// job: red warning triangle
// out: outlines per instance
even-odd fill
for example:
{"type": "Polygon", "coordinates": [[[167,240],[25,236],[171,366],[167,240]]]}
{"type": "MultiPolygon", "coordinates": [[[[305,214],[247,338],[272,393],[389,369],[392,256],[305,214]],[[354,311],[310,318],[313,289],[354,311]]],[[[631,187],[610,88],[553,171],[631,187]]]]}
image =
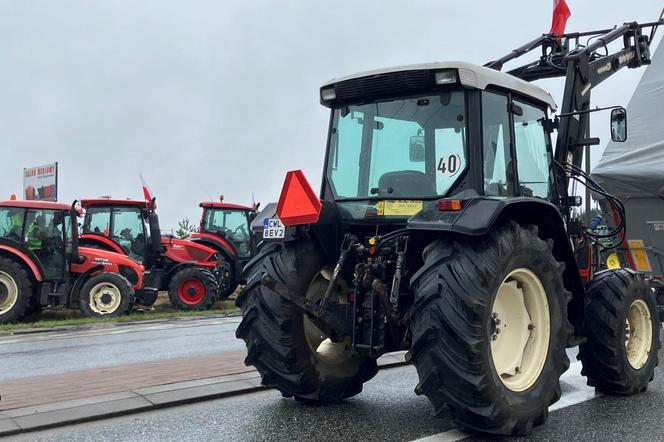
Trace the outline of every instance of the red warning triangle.
{"type": "Polygon", "coordinates": [[[322,205],[320,201],[311,187],[301,170],[295,170],[287,173],[278,203],[277,208],[277,214],[281,221],[285,226],[289,226],[316,223],[318,221],[322,205]]]}

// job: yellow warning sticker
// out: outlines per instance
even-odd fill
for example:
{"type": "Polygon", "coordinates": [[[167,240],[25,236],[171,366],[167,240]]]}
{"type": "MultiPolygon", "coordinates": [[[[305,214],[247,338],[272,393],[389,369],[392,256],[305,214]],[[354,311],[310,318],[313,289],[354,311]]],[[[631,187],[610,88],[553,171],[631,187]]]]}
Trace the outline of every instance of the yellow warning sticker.
{"type": "Polygon", "coordinates": [[[635,270],[642,272],[651,272],[652,270],[645,248],[643,240],[628,240],[628,245],[633,258],[635,266],[635,270]]]}
{"type": "Polygon", "coordinates": [[[618,254],[613,253],[607,257],[607,268],[612,269],[617,269],[621,267],[620,261],[618,256],[616,255],[618,254]]]}
{"type": "Polygon", "coordinates": [[[422,210],[423,202],[416,200],[386,200],[377,202],[376,210],[378,216],[411,216],[416,214],[422,210]]]}

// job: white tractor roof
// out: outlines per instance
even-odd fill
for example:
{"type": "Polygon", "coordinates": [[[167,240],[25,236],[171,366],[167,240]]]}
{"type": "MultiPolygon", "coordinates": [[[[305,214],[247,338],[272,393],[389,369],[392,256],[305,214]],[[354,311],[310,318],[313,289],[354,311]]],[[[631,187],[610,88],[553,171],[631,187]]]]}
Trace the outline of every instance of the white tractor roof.
{"type": "Polygon", "coordinates": [[[503,72],[470,63],[453,61],[449,62],[437,62],[402,66],[386,68],[363,72],[333,79],[323,84],[322,88],[347,80],[394,72],[424,70],[457,69],[459,73],[459,78],[462,85],[483,90],[489,85],[493,85],[515,91],[545,103],[554,111],[557,109],[556,103],[550,94],[543,89],[535,85],[503,72]]]}

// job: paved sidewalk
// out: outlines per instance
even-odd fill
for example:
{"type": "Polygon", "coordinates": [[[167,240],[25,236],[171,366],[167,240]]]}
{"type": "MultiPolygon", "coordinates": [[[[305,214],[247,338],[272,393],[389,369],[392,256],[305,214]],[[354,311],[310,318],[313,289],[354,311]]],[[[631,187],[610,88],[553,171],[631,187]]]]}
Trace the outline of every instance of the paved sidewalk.
{"type": "MultiPolygon", "coordinates": [[[[0,382],[0,436],[137,412],[156,408],[250,392],[262,388],[259,374],[253,368],[244,366],[245,352],[225,352],[207,356],[183,358],[66,373],[0,382]]],[[[405,364],[404,351],[385,355],[378,360],[380,368],[405,364]]]]}
{"type": "Polygon", "coordinates": [[[83,398],[161,385],[247,372],[254,369],[244,365],[245,352],[226,352],[207,356],[182,358],[96,369],[4,381],[0,383],[0,411],[83,398]]]}

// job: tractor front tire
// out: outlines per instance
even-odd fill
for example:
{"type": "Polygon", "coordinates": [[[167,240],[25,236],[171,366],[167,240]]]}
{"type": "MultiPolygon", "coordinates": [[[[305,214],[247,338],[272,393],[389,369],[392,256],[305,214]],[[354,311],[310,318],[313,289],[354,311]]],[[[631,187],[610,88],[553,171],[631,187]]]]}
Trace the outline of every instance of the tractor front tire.
{"type": "MultiPolygon", "coordinates": [[[[297,306],[261,284],[261,277],[266,274],[275,280],[288,286],[290,290],[312,301],[323,295],[330,273],[324,265],[320,252],[311,242],[303,241],[296,243],[267,243],[246,266],[247,283],[236,300],[236,304],[242,309],[243,319],[236,332],[236,336],[244,340],[247,347],[246,365],[254,365],[261,375],[263,384],[278,389],[284,397],[292,397],[303,402],[322,403],[334,403],[362,392],[362,385],[378,373],[375,359],[352,354],[349,340],[334,342],[315,326],[297,306]]],[[[340,293],[340,299],[347,294],[340,293]]]]}
{"type": "Polygon", "coordinates": [[[415,391],[428,397],[437,416],[448,410],[457,425],[471,431],[501,435],[524,435],[547,420],[548,407],[561,397],[560,375],[570,366],[565,347],[572,330],[567,318],[567,306],[572,296],[565,289],[562,276],[564,266],[555,259],[552,252],[552,242],[539,239],[536,226],[511,223],[491,232],[481,239],[436,240],[423,251],[424,266],[410,279],[415,298],[409,329],[412,337],[411,358],[418,371],[420,381],[415,391]]]}
{"type": "Polygon", "coordinates": [[[168,291],[170,303],[176,308],[182,310],[206,310],[210,309],[217,299],[217,292],[218,288],[216,279],[213,273],[205,268],[197,267],[186,267],[176,272],[170,281],[168,291]]]}
{"type": "Polygon", "coordinates": [[[123,276],[115,273],[103,272],[92,276],[82,285],[79,296],[79,306],[81,310],[85,315],[95,317],[113,317],[127,314],[132,308],[134,301],[135,293],[131,283],[123,276]]]}
{"type": "Polygon", "coordinates": [[[658,309],[654,294],[645,281],[634,273],[624,268],[599,272],[588,285],[586,292],[585,320],[587,341],[580,346],[578,358],[583,364],[582,374],[587,376],[587,383],[602,392],[619,395],[632,395],[645,391],[649,382],[654,379],[654,371],[658,363],[658,352],[660,348],[660,324],[658,318],[658,309]]]}
{"type": "Polygon", "coordinates": [[[26,313],[32,295],[31,282],[30,278],[24,268],[14,260],[6,258],[0,258],[0,323],[14,322],[22,319],[26,313]]]}

